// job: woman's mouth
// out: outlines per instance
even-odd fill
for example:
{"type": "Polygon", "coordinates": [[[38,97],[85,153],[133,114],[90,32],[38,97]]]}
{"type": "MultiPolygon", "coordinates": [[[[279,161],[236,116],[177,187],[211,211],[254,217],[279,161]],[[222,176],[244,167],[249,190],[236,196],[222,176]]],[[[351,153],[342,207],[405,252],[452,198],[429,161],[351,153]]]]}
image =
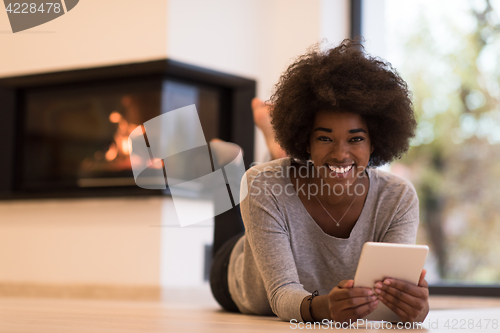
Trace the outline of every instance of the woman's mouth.
{"type": "Polygon", "coordinates": [[[348,174],[354,167],[354,162],[353,164],[344,166],[335,166],[327,164],[326,164],[328,168],[329,168],[331,172],[330,174],[332,177],[345,178],[346,178],[348,174]]]}

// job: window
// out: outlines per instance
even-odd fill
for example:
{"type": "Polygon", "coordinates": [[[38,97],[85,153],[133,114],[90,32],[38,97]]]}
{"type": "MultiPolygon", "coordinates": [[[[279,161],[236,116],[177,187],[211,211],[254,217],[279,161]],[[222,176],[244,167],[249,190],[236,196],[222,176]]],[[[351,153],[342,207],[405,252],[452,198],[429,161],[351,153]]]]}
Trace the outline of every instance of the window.
{"type": "Polygon", "coordinates": [[[418,124],[417,134],[407,155],[389,166],[391,171],[411,180],[417,190],[420,201],[420,226],[417,243],[429,245],[431,251],[426,264],[429,284],[500,285],[500,244],[497,240],[500,233],[500,111],[500,0],[445,0],[439,1],[417,0],[372,0],[363,2],[362,33],[366,40],[365,45],[368,52],[388,60],[408,83],[412,92],[418,124]]]}

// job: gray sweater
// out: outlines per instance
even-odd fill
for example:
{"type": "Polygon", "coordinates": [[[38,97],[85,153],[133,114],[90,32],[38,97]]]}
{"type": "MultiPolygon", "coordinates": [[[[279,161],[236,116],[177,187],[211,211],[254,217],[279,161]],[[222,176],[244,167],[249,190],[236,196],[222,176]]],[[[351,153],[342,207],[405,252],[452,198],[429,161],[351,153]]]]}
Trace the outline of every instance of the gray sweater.
{"type": "Polygon", "coordinates": [[[232,251],[228,269],[228,283],[231,296],[240,311],[246,314],[269,315],[275,314],[284,321],[295,319],[302,322],[300,307],[303,298],[317,289],[321,295],[326,295],[342,280],[353,279],[363,244],[368,241],[414,244],[419,220],[418,198],[412,183],[398,176],[377,169],[367,168],[370,185],[362,212],[349,237],[344,239],[328,235],[319,227],[309,214],[294,190],[290,179],[284,170],[290,169],[291,158],[284,158],[255,166],[247,171],[242,181],[242,193],[247,188],[248,194],[240,205],[246,231],[232,251]],[[279,187],[284,191],[279,194],[279,187]]]}

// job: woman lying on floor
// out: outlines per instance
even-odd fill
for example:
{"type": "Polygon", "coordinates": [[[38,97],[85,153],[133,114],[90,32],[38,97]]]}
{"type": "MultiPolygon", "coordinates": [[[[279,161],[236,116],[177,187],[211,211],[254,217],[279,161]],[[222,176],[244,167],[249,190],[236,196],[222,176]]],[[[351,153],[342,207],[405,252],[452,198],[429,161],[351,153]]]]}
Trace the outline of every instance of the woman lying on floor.
{"type": "MultiPolygon", "coordinates": [[[[245,232],[230,239],[221,247],[214,258],[211,275],[212,291],[217,301],[228,311],[262,315],[274,314],[283,320],[318,321],[325,319],[339,321],[354,321],[371,313],[381,301],[405,321],[422,322],[428,313],[428,291],[424,270],[417,286],[389,278],[389,284],[376,284],[375,296],[370,288],[353,288],[353,280],[363,244],[368,241],[414,244],[419,220],[418,200],[414,187],[407,180],[375,168],[402,156],[408,149],[416,124],[407,85],[390,64],[366,54],[358,43],[347,40],[337,47],[326,51],[313,49],[293,63],[282,76],[271,99],[271,115],[276,144],[271,136],[267,141],[273,155],[279,155],[280,147],[289,156],[253,167],[245,173],[249,193],[240,205],[245,232]]],[[[266,120],[257,113],[255,119],[260,128],[265,127],[266,120]]],[[[254,109],[266,106],[253,105],[254,109]]]]}

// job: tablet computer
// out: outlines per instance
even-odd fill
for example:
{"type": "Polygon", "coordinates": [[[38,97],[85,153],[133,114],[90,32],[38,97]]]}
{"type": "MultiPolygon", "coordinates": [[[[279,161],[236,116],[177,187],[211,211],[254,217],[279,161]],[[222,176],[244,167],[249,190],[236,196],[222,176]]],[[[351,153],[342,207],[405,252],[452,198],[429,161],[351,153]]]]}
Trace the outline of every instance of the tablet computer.
{"type": "MultiPolygon", "coordinates": [[[[374,284],[378,281],[382,281],[387,277],[403,280],[411,283],[417,286],[429,249],[427,245],[413,245],[392,243],[372,242],[366,242],[363,246],[360,258],[354,280],[354,287],[361,287],[374,288],[374,284]]],[[[400,317],[380,301],[377,308],[363,319],[368,320],[397,322],[401,321],[400,317]]]]}

